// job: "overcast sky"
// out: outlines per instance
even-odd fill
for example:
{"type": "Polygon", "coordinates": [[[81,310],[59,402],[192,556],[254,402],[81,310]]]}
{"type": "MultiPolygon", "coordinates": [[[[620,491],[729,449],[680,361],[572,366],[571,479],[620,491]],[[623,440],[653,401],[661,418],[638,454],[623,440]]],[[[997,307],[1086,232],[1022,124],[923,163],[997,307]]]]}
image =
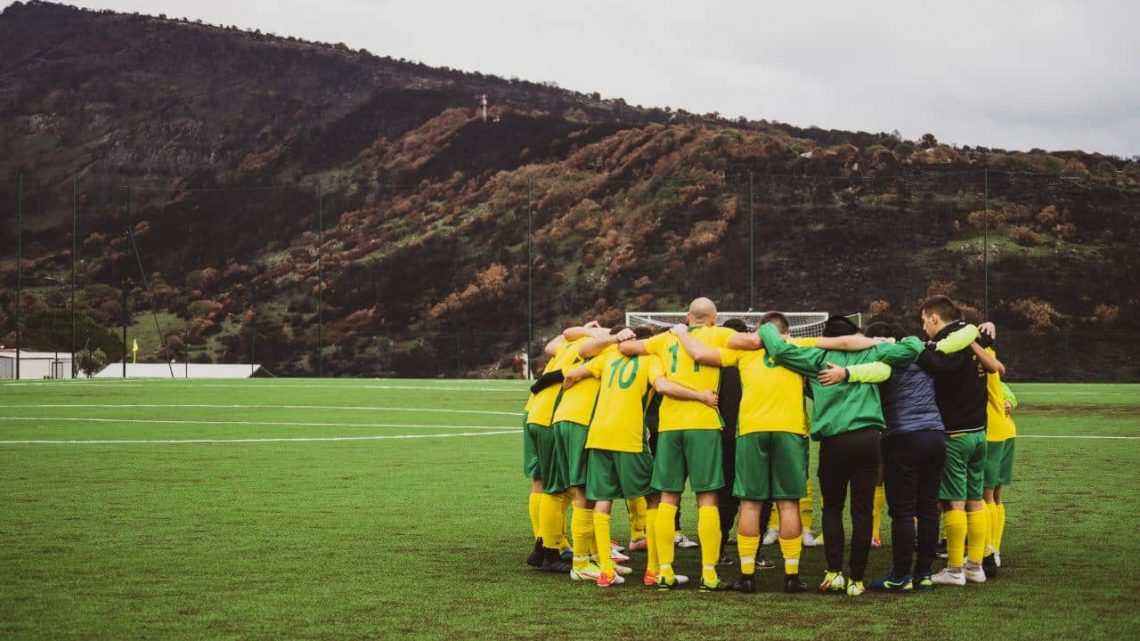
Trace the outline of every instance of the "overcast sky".
{"type": "Polygon", "coordinates": [[[941,1],[706,2],[587,0],[560,2],[501,0],[446,2],[439,0],[100,0],[70,4],[190,18],[367,49],[376,54],[413,59],[432,65],[558,83],[561,87],[626,99],[628,103],[776,120],[797,125],[876,132],[896,129],[911,140],[931,131],[943,142],[1015,149],[1080,149],[1131,156],[1140,152],[1140,2],[1027,0],[941,1]]]}

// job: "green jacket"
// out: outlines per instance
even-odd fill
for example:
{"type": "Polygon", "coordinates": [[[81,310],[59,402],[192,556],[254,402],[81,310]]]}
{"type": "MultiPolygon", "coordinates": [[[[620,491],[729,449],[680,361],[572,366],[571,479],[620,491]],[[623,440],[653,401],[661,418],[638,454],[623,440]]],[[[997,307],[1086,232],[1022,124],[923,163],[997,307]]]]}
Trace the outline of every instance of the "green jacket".
{"type": "Polygon", "coordinates": [[[818,440],[870,427],[885,430],[885,423],[882,413],[878,385],[845,382],[829,386],[819,384],[817,374],[831,362],[842,367],[878,361],[894,366],[904,367],[914,362],[923,349],[923,343],[914,337],[909,337],[896,344],[884,343],[860,352],[845,352],[806,347],[801,348],[785,342],[774,325],[768,323],[760,328],[760,335],[767,353],[776,363],[805,376],[810,383],[814,398],[811,423],[811,438],[818,440]]]}

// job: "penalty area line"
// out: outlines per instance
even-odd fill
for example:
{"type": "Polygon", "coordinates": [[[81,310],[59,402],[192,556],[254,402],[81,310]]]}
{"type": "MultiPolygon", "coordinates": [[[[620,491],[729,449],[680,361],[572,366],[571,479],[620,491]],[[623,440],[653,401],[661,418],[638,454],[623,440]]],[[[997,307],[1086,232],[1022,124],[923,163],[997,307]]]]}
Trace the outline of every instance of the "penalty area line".
{"type": "Polygon", "coordinates": [[[390,440],[471,437],[522,433],[521,430],[506,430],[491,432],[468,432],[441,434],[418,434],[329,437],[258,438],[234,439],[165,439],[133,440],[0,440],[0,445],[113,445],[180,444],[247,444],[270,443],[367,441],[390,440]]]}

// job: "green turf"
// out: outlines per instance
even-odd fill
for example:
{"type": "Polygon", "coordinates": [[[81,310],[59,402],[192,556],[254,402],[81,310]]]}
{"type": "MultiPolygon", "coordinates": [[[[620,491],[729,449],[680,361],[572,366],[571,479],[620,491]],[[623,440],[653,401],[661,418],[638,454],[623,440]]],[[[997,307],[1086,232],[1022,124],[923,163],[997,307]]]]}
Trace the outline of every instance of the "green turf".
{"type": "MultiPolygon", "coordinates": [[[[383,437],[375,440],[220,443],[0,444],[0,638],[79,639],[145,638],[168,639],[533,639],[618,637],[628,639],[956,639],[1127,639],[1140,625],[1140,539],[1136,534],[1140,440],[1049,439],[1030,436],[1140,436],[1140,385],[1014,385],[1021,401],[1015,482],[1007,494],[1009,518],[1001,574],[994,583],[906,596],[869,594],[857,599],[776,593],[778,573],[761,574],[762,594],[655,593],[634,583],[607,591],[529,570],[522,562],[531,545],[517,426],[525,389],[515,381],[250,380],[237,382],[91,381],[0,384],[0,441],[383,437]]],[[[809,581],[822,575],[822,548],[806,549],[802,572],[809,581]]],[[[698,573],[698,550],[678,551],[679,570],[698,573]]],[[[868,576],[887,570],[888,551],[873,551],[868,576]]],[[[689,495],[682,506],[686,532],[695,535],[695,510],[689,495]]],[[[629,536],[621,508],[614,519],[616,537],[629,536]]]]}

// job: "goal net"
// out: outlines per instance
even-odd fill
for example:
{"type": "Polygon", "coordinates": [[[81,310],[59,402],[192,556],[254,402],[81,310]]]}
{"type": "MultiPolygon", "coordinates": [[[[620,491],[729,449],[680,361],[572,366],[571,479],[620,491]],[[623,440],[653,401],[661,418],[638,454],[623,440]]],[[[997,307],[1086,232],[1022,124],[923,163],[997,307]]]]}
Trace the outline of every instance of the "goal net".
{"type": "MultiPolygon", "coordinates": [[[[826,322],[830,315],[826,312],[783,312],[789,321],[791,334],[798,337],[821,336],[826,322]]],[[[644,325],[659,327],[668,327],[685,322],[686,312],[626,312],[626,325],[633,327],[644,325]]],[[[752,332],[758,329],[759,321],[767,312],[723,312],[717,311],[717,323],[721,324],[730,319],[742,319],[752,332]]],[[[846,315],[857,325],[862,327],[861,313],[846,315]]]]}

